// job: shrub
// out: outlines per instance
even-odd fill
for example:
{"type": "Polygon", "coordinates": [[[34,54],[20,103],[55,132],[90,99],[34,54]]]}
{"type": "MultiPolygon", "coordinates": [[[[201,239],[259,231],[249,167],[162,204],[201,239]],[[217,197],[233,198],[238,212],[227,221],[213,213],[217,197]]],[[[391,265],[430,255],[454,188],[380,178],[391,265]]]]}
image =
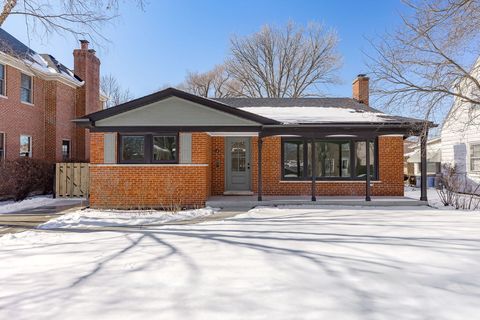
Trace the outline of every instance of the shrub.
{"type": "Polygon", "coordinates": [[[458,173],[457,167],[449,164],[444,164],[442,170],[442,175],[440,179],[440,184],[441,186],[437,191],[442,202],[446,206],[451,206],[457,209],[472,210],[476,210],[480,208],[480,197],[478,193],[480,190],[480,184],[472,185],[465,174],[458,173]]]}
{"type": "Polygon", "coordinates": [[[53,164],[45,161],[28,158],[21,158],[13,160],[5,160],[0,163],[0,196],[3,198],[12,198],[16,201],[23,200],[32,193],[41,194],[51,193],[53,190],[54,166],[53,164]]]}

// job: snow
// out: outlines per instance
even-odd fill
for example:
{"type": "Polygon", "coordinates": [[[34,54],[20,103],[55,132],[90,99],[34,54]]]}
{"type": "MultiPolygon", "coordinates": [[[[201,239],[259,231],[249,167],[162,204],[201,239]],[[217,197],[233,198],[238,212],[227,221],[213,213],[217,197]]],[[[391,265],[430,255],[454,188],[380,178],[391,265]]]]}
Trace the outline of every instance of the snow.
{"type": "Polygon", "coordinates": [[[480,311],[478,300],[480,293],[480,214],[420,207],[356,208],[326,207],[321,209],[291,208],[260,208],[229,219],[190,225],[155,226],[138,228],[131,227],[116,231],[74,230],[38,230],[0,237],[0,319],[86,319],[91,318],[116,319],[417,319],[453,320],[474,318],[480,311]]]}
{"type": "Polygon", "coordinates": [[[68,205],[69,202],[77,202],[80,198],[70,198],[66,199],[62,198],[53,199],[51,195],[44,196],[37,196],[26,199],[18,202],[12,201],[0,201],[0,214],[11,213],[13,212],[26,210],[40,207],[41,206],[47,206],[56,205],[60,203],[68,205]]]}
{"type": "MultiPolygon", "coordinates": [[[[446,207],[444,206],[436,189],[434,188],[428,188],[427,191],[427,197],[429,205],[435,208],[449,210],[453,209],[450,207],[446,207]]],[[[414,187],[406,186],[404,190],[404,196],[407,197],[415,199],[419,199],[420,197],[420,188],[414,187]]]]}
{"type": "Polygon", "coordinates": [[[284,124],[309,123],[338,122],[380,122],[382,123],[388,120],[388,116],[386,114],[374,112],[368,112],[346,108],[304,107],[243,107],[239,109],[278,121],[284,124]]]}
{"type": "Polygon", "coordinates": [[[206,208],[176,212],[170,212],[150,210],[130,210],[126,211],[116,210],[100,210],[88,209],[71,212],[49,221],[39,226],[40,229],[73,228],[92,228],[118,226],[133,226],[164,223],[168,222],[194,219],[211,215],[220,209],[206,208]]]}

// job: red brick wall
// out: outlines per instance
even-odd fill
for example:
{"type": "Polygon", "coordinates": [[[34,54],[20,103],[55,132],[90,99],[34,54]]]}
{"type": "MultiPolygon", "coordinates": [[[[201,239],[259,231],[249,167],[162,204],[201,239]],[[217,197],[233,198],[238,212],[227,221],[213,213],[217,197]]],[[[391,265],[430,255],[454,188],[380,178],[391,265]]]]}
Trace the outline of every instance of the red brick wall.
{"type": "Polygon", "coordinates": [[[189,207],[204,204],[210,194],[211,182],[211,172],[210,168],[211,158],[211,137],[204,133],[192,133],[192,164],[165,164],[127,165],[117,164],[111,165],[103,164],[104,141],[102,133],[92,133],[90,136],[91,140],[90,191],[90,207],[126,208],[156,208],[167,207],[173,204],[189,207]]]}
{"type": "MultiPolygon", "coordinates": [[[[397,196],[403,196],[403,141],[402,137],[379,137],[379,180],[373,182],[372,195],[397,196]]],[[[281,181],[281,137],[264,138],[262,156],[262,171],[263,195],[311,195],[311,181],[305,181],[300,182],[294,181],[281,181]]],[[[212,159],[212,195],[221,195],[224,191],[224,172],[225,168],[224,159],[224,138],[220,137],[213,138],[212,159]]],[[[327,196],[332,195],[365,195],[365,183],[361,181],[343,181],[339,182],[323,181],[317,181],[316,191],[319,196],[323,195],[327,196]]],[[[252,191],[257,192],[257,138],[252,138],[251,172],[252,174],[252,191]]]]}
{"type": "Polygon", "coordinates": [[[85,60],[77,59],[76,66],[86,72],[86,89],[82,87],[78,89],[69,86],[55,80],[46,81],[36,76],[33,77],[33,104],[27,104],[20,101],[20,83],[21,71],[6,64],[6,97],[0,96],[0,131],[6,134],[6,159],[14,159],[19,156],[20,142],[20,135],[32,135],[32,154],[34,158],[47,160],[53,162],[62,160],[61,140],[70,140],[71,159],[83,161],[87,158],[85,154],[85,129],[77,128],[72,120],[85,114],[87,102],[95,106],[92,111],[100,109],[98,87],[99,89],[99,61],[92,53],[88,52],[80,55],[94,56],[94,58],[87,58],[88,61],[92,60],[96,63],[91,66],[85,60]],[[78,96],[86,96],[85,91],[90,92],[87,99],[76,101],[78,96]],[[96,103],[90,103],[96,99],[96,103]],[[81,63],[86,64],[83,68],[81,63]]]}
{"type": "Polygon", "coordinates": [[[41,79],[34,77],[33,84],[33,105],[20,102],[20,84],[21,70],[6,65],[6,97],[0,97],[0,132],[6,133],[6,159],[14,159],[19,157],[20,147],[20,135],[24,134],[32,136],[32,154],[33,158],[44,159],[45,155],[45,126],[44,122],[45,114],[45,82],[41,79]]]}

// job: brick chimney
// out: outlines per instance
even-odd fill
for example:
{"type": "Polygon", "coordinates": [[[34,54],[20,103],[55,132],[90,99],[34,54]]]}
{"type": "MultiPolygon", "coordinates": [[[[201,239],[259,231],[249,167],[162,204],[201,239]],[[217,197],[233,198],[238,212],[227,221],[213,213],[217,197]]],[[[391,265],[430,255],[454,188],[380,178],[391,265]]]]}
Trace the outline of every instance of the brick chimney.
{"type": "Polygon", "coordinates": [[[359,74],[355,80],[353,81],[352,88],[353,94],[353,98],[362,103],[369,105],[369,78],[364,74],[359,74]]]}
{"type": "MultiPolygon", "coordinates": [[[[76,49],[73,51],[74,61],[74,73],[84,81],[84,85],[76,89],[76,116],[77,118],[96,111],[100,110],[99,97],[100,99],[100,91],[99,87],[100,83],[100,61],[95,54],[95,50],[89,48],[89,42],[86,40],[80,40],[80,49],[76,49]]],[[[77,128],[76,137],[76,142],[75,158],[82,160],[89,160],[89,131],[82,128],[77,128]]]]}

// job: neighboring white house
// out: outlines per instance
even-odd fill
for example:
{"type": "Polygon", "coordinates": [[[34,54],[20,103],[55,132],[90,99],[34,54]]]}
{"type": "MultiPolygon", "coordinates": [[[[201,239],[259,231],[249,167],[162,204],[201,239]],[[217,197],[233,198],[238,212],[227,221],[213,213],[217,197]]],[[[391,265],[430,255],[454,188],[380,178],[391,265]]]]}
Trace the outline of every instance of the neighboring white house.
{"type": "MultiPolygon", "coordinates": [[[[441,147],[441,138],[437,137],[427,141],[427,175],[435,175],[441,172],[441,163],[442,159],[441,156],[442,152],[441,147]]],[[[414,164],[413,169],[413,175],[420,176],[421,172],[420,166],[421,160],[420,145],[421,144],[417,143],[411,147],[411,151],[409,153],[405,154],[406,162],[414,164]]]]}
{"type": "MultiPolygon", "coordinates": [[[[460,99],[456,98],[451,109],[447,115],[441,130],[442,152],[442,163],[447,164],[456,165],[457,173],[465,176],[470,187],[474,187],[480,183],[480,106],[460,99]]],[[[468,88],[470,83],[465,80],[459,85],[464,85],[463,89],[469,90],[463,92],[466,92],[477,100],[480,95],[478,88],[472,85],[468,88]]],[[[472,76],[480,81],[480,59],[478,59],[471,73],[472,76]]]]}

